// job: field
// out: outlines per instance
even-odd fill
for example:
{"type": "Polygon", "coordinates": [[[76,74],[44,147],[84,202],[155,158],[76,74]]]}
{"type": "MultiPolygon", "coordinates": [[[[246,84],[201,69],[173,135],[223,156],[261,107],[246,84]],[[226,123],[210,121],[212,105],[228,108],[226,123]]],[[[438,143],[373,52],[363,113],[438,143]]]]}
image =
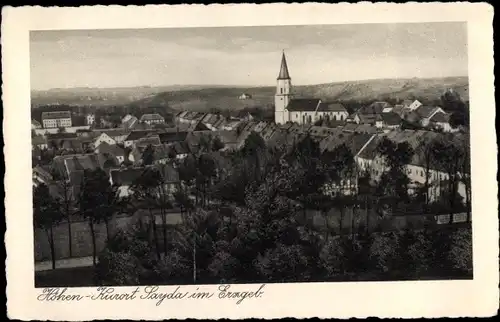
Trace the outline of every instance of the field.
{"type": "MultiPolygon", "coordinates": [[[[32,92],[32,106],[55,104],[88,105],[98,106],[121,105],[133,105],[141,107],[170,107],[176,110],[207,111],[212,108],[238,110],[248,107],[264,107],[273,105],[275,86],[253,87],[213,86],[192,85],[192,86],[145,87],[106,89],[57,89],[41,92],[32,92]],[[252,98],[244,100],[237,99],[243,93],[251,94],[252,98]]],[[[468,100],[468,77],[449,77],[447,78],[417,79],[382,79],[335,83],[301,86],[294,86],[294,94],[298,97],[316,97],[326,101],[355,101],[364,102],[389,99],[396,100],[413,99],[417,98],[425,102],[433,102],[439,100],[444,91],[451,88],[458,93],[464,100],[468,100]]]]}

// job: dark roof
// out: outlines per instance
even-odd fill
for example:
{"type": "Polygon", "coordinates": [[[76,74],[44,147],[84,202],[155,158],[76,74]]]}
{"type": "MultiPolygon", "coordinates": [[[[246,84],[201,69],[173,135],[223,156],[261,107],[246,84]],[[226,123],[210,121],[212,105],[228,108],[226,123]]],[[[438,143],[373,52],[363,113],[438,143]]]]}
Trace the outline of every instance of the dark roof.
{"type": "Polygon", "coordinates": [[[41,114],[42,120],[47,119],[56,119],[71,118],[71,114],[70,111],[55,111],[51,112],[42,112],[42,116],[41,114]]]}
{"type": "Polygon", "coordinates": [[[144,171],[144,168],[129,168],[125,169],[121,169],[111,170],[110,174],[113,184],[122,185],[131,185],[141,176],[144,171]]]}
{"type": "Polygon", "coordinates": [[[358,114],[369,115],[374,114],[378,114],[383,113],[383,109],[390,106],[389,103],[385,102],[375,102],[370,105],[361,107],[357,112],[358,114]]]}
{"type": "Polygon", "coordinates": [[[125,155],[125,150],[120,147],[114,144],[112,145],[107,144],[109,143],[103,142],[97,147],[98,153],[108,153],[114,156],[114,157],[123,156],[125,155]]]}
{"type": "Polygon", "coordinates": [[[170,132],[158,133],[160,141],[162,144],[176,142],[185,141],[188,134],[189,133],[184,131],[182,132],[170,132]]]}
{"type": "Polygon", "coordinates": [[[141,138],[136,141],[136,145],[138,146],[142,146],[153,145],[153,146],[160,145],[161,143],[158,135],[153,135],[155,136],[149,136],[141,138]]]}
{"type": "Polygon", "coordinates": [[[285,54],[283,51],[282,55],[282,59],[281,62],[280,71],[277,79],[290,79],[289,73],[286,60],[285,54]]]}
{"type": "Polygon", "coordinates": [[[390,125],[388,126],[394,125],[398,125],[401,123],[401,119],[399,115],[395,113],[391,112],[387,112],[389,113],[384,113],[382,114],[382,118],[385,124],[390,125]]]}
{"type": "Polygon", "coordinates": [[[441,113],[437,113],[429,120],[432,122],[446,123],[449,122],[449,116],[447,114],[441,113]]]}
{"type": "Polygon", "coordinates": [[[416,109],[416,111],[420,117],[425,118],[427,118],[428,117],[438,109],[438,107],[430,106],[420,106],[420,107],[416,109]]]}
{"type": "Polygon", "coordinates": [[[62,133],[58,133],[48,134],[47,137],[48,140],[52,140],[67,139],[76,138],[78,134],[74,133],[68,133],[64,132],[62,133]]]}
{"type": "Polygon", "coordinates": [[[135,141],[146,137],[151,134],[155,134],[155,132],[147,130],[144,131],[140,130],[136,130],[138,131],[133,131],[126,137],[125,141],[135,141]]]}
{"type": "Polygon", "coordinates": [[[341,104],[339,103],[329,103],[323,102],[319,105],[318,110],[318,111],[341,112],[347,112],[346,108],[341,104]]]}
{"type": "Polygon", "coordinates": [[[320,104],[320,99],[292,99],[286,108],[289,111],[316,111],[316,107],[317,109],[319,102],[320,104]]]}

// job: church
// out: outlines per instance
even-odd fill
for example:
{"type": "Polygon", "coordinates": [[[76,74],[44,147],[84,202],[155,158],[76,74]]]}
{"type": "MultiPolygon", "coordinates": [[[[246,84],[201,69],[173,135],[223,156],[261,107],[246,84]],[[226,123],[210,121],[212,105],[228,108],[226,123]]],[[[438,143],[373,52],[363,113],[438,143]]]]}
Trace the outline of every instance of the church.
{"type": "Polygon", "coordinates": [[[277,80],[277,85],[275,97],[275,124],[284,124],[288,122],[292,122],[300,124],[313,124],[317,121],[323,119],[339,121],[345,121],[349,114],[342,104],[322,102],[321,99],[313,98],[293,98],[291,79],[288,69],[285,53],[283,51],[279,74],[277,80]]]}

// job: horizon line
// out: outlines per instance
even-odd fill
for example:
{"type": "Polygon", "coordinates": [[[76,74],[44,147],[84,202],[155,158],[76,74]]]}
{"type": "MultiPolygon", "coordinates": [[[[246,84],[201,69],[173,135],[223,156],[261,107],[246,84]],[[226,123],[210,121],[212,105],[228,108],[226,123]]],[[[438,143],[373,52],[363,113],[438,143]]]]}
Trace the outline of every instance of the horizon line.
{"type": "MultiPolygon", "coordinates": [[[[84,86],[68,87],[56,87],[45,89],[31,89],[30,92],[39,92],[55,90],[60,90],[93,89],[99,90],[112,89],[122,89],[145,88],[153,88],[183,86],[187,87],[191,86],[194,87],[211,88],[216,87],[229,88],[234,87],[238,88],[243,87],[251,88],[266,87],[273,87],[276,85],[264,84],[168,84],[170,85],[165,84],[161,85],[146,85],[124,86],[93,87],[84,86]]],[[[292,86],[311,86],[331,84],[337,84],[351,82],[375,81],[390,80],[418,80],[435,79],[458,78],[468,78],[468,75],[449,75],[451,76],[428,77],[410,77],[390,78],[392,77],[384,78],[371,78],[339,81],[305,84],[295,84],[292,86]]]]}

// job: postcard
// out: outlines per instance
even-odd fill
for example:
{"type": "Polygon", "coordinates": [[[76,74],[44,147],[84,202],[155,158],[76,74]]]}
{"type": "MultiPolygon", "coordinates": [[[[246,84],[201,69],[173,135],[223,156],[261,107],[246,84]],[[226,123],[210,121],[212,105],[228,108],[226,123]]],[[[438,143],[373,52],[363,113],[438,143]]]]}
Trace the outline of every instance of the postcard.
{"type": "Polygon", "coordinates": [[[7,308],[9,317],[22,320],[163,319],[187,318],[228,319],[258,318],[479,317],[496,315],[499,303],[498,219],[494,84],[493,75],[493,8],[485,3],[446,3],[270,4],[46,7],[7,7],[2,10],[2,53],[5,155],[7,308]]]}

